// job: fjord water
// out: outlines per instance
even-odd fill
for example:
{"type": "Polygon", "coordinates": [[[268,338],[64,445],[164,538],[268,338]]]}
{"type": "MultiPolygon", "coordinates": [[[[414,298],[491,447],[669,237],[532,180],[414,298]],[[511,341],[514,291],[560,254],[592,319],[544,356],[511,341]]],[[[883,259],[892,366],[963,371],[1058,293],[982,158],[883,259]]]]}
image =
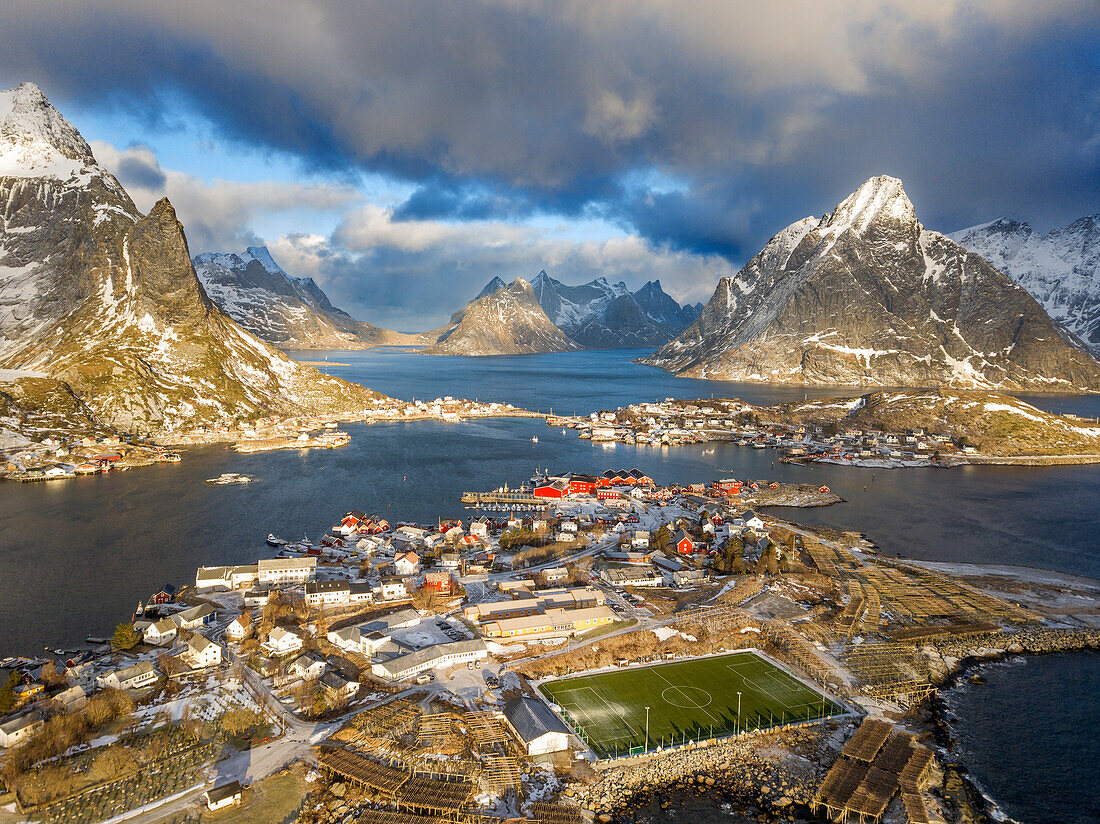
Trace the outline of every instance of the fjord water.
{"type": "MultiPolygon", "coordinates": [[[[639,467],[659,481],[711,480],[730,475],[829,485],[848,502],[829,508],[778,511],[791,519],[866,532],[887,553],[932,560],[1025,565],[1100,578],[1100,534],[1097,530],[1100,466],[876,470],[820,465],[805,467],[777,463],[775,452],[718,444],[662,448],[594,444],[533,419],[492,419],[459,424],[425,422],[346,426],[352,442],[340,450],[287,451],[239,455],[222,445],[187,450],[184,462],[47,484],[0,484],[0,655],[33,654],[45,647],[72,646],[89,634],[104,635],[161,584],[191,582],[197,565],[250,562],[271,552],[263,540],[270,531],[287,538],[318,537],[347,509],[358,508],[390,518],[428,521],[460,512],[460,492],[523,482],[538,468],[599,472],[610,467],[639,467]],[[262,480],[247,486],[209,486],[202,481],[227,471],[245,472],[262,480]]],[[[399,350],[300,354],[301,359],[333,361],[327,371],[401,398],[474,397],[545,411],[580,413],[666,397],[740,397],[750,402],[769,403],[857,392],[687,380],[630,362],[639,352],[590,352],[491,358],[430,357],[399,350]]],[[[1093,416],[1100,414],[1097,397],[1028,397],[1040,408],[1093,416]]],[[[1080,725],[1057,747],[1092,764],[1099,756],[1096,739],[1080,725]]],[[[1019,719],[1039,755],[1058,751],[1035,715],[1019,719]]],[[[1064,664],[1054,657],[1033,663],[1056,681],[1064,664]]],[[[982,742],[983,728],[977,728],[973,748],[996,750],[996,740],[982,742]]],[[[1029,820],[1044,820],[1040,798],[1034,798],[1029,820]]],[[[1059,770],[1059,761],[1039,758],[1035,763],[1059,770]]],[[[1095,703],[1095,678],[1084,690],[1095,703]]]]}
{"type": "Polygon", "coordinates": [[[1049,655],[1039,658],[1014,658],[979,668],[987,683],[976,687],[965,683],[941,694],[956,742],[948,756],[967,765],[973,782],[995,801],[999,814],[1020,822],[1059,822],[1063,824],[1091,824],[1100,820],[1100,791],[1097,787],[1095,731],[1100,728],[1100,701],[1096,700],[1100,682],[1100,652],[1049,655]]]}
{"type": "MultiPolygon", "coordinates": [[[[40,484],[0,484],[0,656],[78,642],[89,634],[102,635],[162,583],[187,584],[199,564],[245,563],[268,551],[263,540],[270,531],[287,538],[318,537],[347,509],[358,508],[390,518],[429,521],[458,512],[460,492],[523,482],[538,468],[599,472],[610,467],[639,467],[659,481],[711,480],[730,475],[827,484],[848,501],[835,507],[785,511],[788,518],[866,532],[885,552],[932,560],[1019,564],[1100,577],[1095,507],[1100,497],[1100,466],[1033,468],[972,467],[952,469],[871,470],[823,465],[805,467],[778,463],[775,452],[717,443],[667,448],[594,444],[533,419],[490,419],[466,423],[420,422],[346,426],[352,441],[345,449],[236,454],[221,445],[186,450],[183,463],[40,484]],[[202,481],[226,471],[244,472],[262,480],[246,486],[209,486],[202,481]]],[[[450,395],[497,400],[532,409],[582,413],[655,398],[725,396],[766,403],[841,393],[829,390],[685,380],[630,362],[635,352],[589,352],[493,358],[430,357],[397,350],[328,353],[330,372],[407,400],[450,395]]],[[[1072,404],[1075,411],[1096,415],[1096,398],[1035,399],[1036,403],[1072,404]]]]}

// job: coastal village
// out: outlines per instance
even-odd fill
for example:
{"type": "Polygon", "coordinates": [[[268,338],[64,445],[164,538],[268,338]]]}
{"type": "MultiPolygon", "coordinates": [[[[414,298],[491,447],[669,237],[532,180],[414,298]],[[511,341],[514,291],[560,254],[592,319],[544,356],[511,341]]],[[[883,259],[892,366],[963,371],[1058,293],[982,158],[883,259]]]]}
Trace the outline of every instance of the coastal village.
{"type": "Polygon", "coordinates": [[[349,416],[307,417],[287,417],[271,416],[247,421],[226,419],[218,424],[164,434],[152,439],[137,435],[103,431],[80,434],[63,420],[42,421],[33,427],[24,425],[18,437],[0,438],[0,472],[5,479],[20,481],[50,481],[127,469],[159,463],[176,463],[183,459],[173,447],[229,442],[234,451],[248,453],[287,449],[338,448],[350,443],[350,435],[337,429],[341,422],[360,421],[365,423],[400,422],[431,420],[451,422],[490,417],[542,417],[507,404],[471,401],[447,396],[428,401],[403,401],[379,395],[371,407],[349,416]]]}
{"type": "Polygon", "coordinates": [[[976,463],[1083,463],[1100,461],[1100,421],[1073,415],[1053,415],[1005,395],[935,391],[883,392],[848,398],[830,398],[762,408],[736,399],[663,400],[576,417],[548,416],[547,425],[577,430],[579,439],[660,447],[723,441],[758,450],[775,449],[781,461],[800,464],[819,463],[876,468],[951,467],[976,463]]]}
{"type": "Polygon", "coordinates": [[[0,662],[9,676],[0,694],[1,806],[17,819],[62,822],[302,821],[512,824],[628,820],[636,806],[673,789],[712,789],[766,820],[959,821],[976,814],[974,797],[958,768],[938,756],[943,727],[929,701],[974,659],[1100,646],[1100,593],[1059,579],[1023,581],[972,570],[957,574],[881,555],[864,535],[803,527],[772,514],[771,506],[827,506],[840,500],[830,489],[744,478],[664,484],[634,468],[537,476],[519,485],[463,495],[467,508],[441,514],[435,523],[392,523],[364,508],[334,514],[330,530],[316,541],[267,537],[268,552],[248,563],[198,567],[193,582],[140,594],[136,608],[109,638],[89,638],[89,647],[0,662]]]}

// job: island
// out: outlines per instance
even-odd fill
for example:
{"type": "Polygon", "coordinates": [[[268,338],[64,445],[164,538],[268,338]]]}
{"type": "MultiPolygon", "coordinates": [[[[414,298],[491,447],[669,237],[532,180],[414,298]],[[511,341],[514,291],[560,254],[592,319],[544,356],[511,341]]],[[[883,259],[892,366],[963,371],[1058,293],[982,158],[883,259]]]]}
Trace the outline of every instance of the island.
{"type": "Polygon", "coordinates": [[[969,464],[1036,465],[1100,463],[1100,420],[1045,412],[1015,397],[996,393],[938,389],[885,391],[767,406],[754,405],[737,399],[672,400],[636,404],[583,417],[547,416],[548,426],[574,428],[581,438],[661,447],[719,441],[753,448],[778,450],[781,460],[799,463],[815,462],[878,468],[954,466],[969,464]]]}
{"type": "Polygon", "coordinates": [[[427,523],[391,523],[366,508],[333,512],[334,524],[320,539],[291,542],[268,535],[269,552],[250,563],[199,567],[192,585],[156,589],[115,628],[109,643],[0,661],[9,676],[0,691],[0,745],[5,746],[4,779],[19,816],[55,822],[90,822],[147,810],[184,813],[233,807],[234,820],[410,822],[457,821],[625,822],[646,805],[666,805],[705,787],[745,814],[771,822],[796,817],[973,821],[982,815],[983,800],[950,750],[950,729],[934,696],[980,660],[1100,647],[1100,581],[1031,569],[929,563],[881,555],[865,535],[799,524],[776,512],[837,502],[828,490],[733,478],[658,483],[637,470],[544,477],[502,489],[427,523]]]}

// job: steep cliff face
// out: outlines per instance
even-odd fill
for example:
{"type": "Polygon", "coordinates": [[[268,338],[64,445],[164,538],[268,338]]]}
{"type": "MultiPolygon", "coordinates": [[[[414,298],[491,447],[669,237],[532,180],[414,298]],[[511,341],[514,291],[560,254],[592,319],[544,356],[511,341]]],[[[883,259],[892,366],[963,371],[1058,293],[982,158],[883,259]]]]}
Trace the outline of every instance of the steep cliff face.
{"type": "Polygon", "coordinates": [[[193,262],[198,276],[210,298],[247,331],[283,349],[359,349],[379,345],[408,345],[426,342],[420,337],[387,330],[354,318],[346,312],[335,307],[312,278],[300,278],[289,275],[275,262],[266,247],[250,247],[243,253],[203,253],[194,257],[193,262]]]}
{"type": "Polygon", "coordinates": [[[993,222],[965,229],[949,236],[957,242],[986,259],[996,268],[1006,273],[1037,300],[1051,317],[1081,339],[1094,355],[1100,355],[1100,214],[1084,217],[1044,234],[1034,231],[1030,225],[1003,218],[993,222]]]}
{"type": "Polygon", "coordinates": [[[822,219],[806,218],[782,230],[734,277],[723,278],[696,323],[642,362],[689,376],[751,381],[1072,391],[1100,388],[1100,366],[1075,338],[1065,333],[1026,292],[985,260],[943,235],[923,228],[899,180],[878,176],[869,180],[822,219]]]}
{"type": "Polygon", "coordinates": [[[554,324],[573,340],[587,348],[626,348],[652,346],[667,342],[693,321],[699,314],[691,307],[682,307],[662,290],[659,281],[650,282],[633,294],[623,282],[612,284],[602,277],[576,286],[569,286],[541,271],[531,284],[540,305],[554,324]]]}
{"type": "Polygon", "coordinates": [[[97,164],[86,142],[31,83],[0,94],[0,368],[33,370],[66,382],[100,421],[118,427],[158,433],[174,432],[217,421],[244,419],[266,413],[337,412],[367,407],[378,394],[298,365],[239,327],[208,298],[192,267],[184,231],[167,199],[159,202],[143,217],[118,182],[97,164]]]}
{"type": "Polygon", "coordinates": [[[438,331],[438,342],[424,350],[425,354],[448,355],[492,355],[558,352],[574,350],[580,347],[567,337],[549,319],[537,300],[531,284],[521,278],[516,278],[511,284],[475,299],[453,315],[449,325],[438,331]]]}

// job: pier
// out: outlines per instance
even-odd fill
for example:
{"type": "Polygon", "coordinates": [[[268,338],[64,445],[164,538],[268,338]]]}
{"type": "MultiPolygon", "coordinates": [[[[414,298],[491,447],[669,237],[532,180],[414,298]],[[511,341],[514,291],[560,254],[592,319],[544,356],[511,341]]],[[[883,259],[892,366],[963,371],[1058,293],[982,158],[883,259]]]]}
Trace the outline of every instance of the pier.
{"type": "Polygon", "coordinates": [[[466,505],[475,506],[496,505],[500,504],[509,505],[529,505],[533,504],[543,506],[549,503],[548,499],[538,497],[530,493],[508,491],[504,492],[464,492],[461,496],[461,502],[466,505]]]}

